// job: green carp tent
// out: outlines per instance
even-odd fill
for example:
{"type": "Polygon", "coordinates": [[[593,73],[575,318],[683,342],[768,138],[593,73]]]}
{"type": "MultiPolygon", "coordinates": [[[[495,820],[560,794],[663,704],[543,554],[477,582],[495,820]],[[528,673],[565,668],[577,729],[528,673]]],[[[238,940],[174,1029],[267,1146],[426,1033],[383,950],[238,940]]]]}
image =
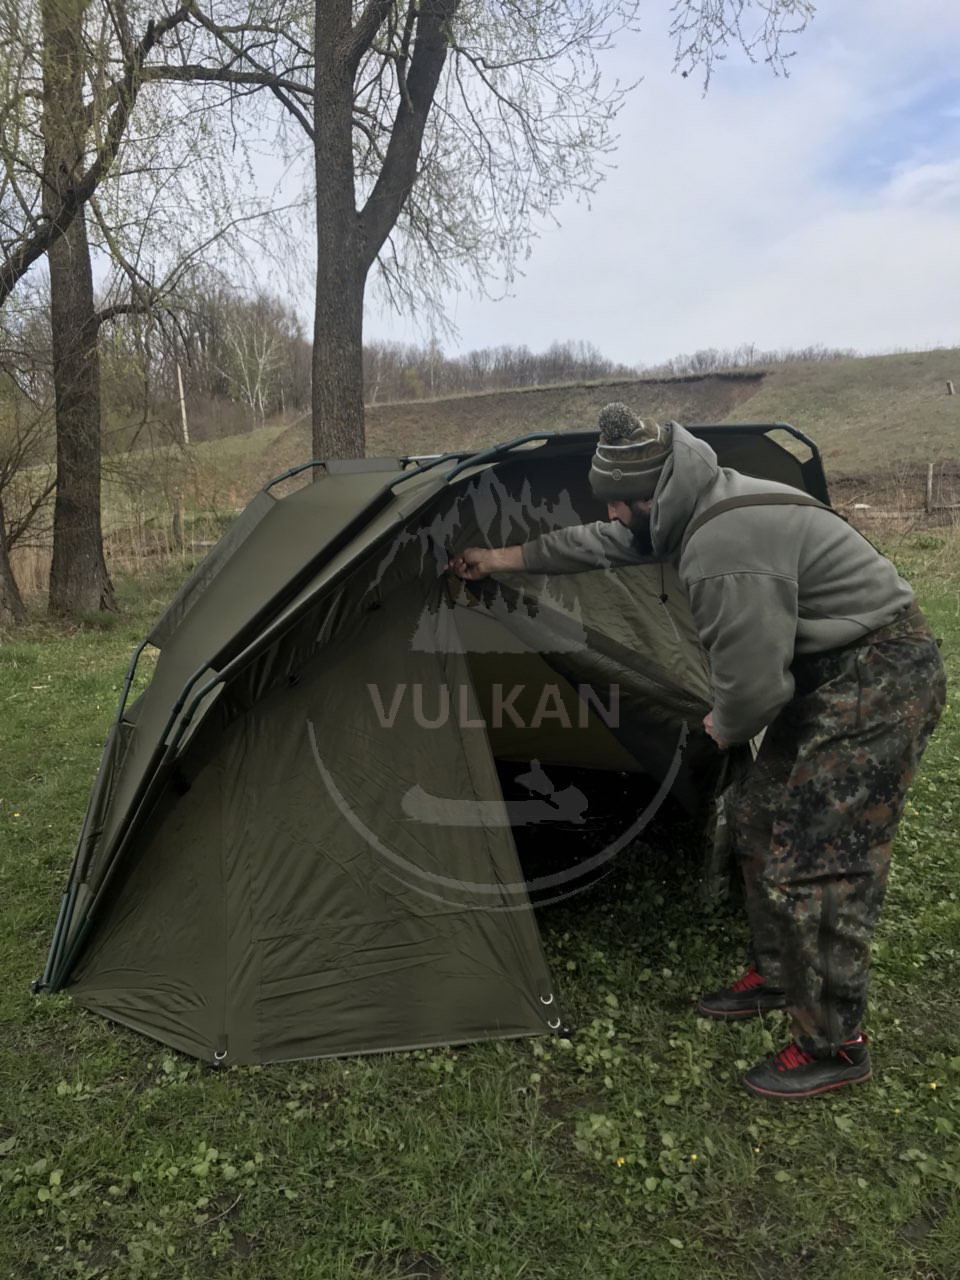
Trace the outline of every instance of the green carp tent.
{"type": "MultiPolygon", "coordinates": [[[[560,1026],[559,1008],[513,836],[523,823],[589,822],[587,799],[577,787],[554,788],[549,771],[564,766],[638,774],[691,805],[714,786],[718,756],[700,726],[710,696],[707,669],[672,569],[649,566],[557,576],[514,574],[466,586],[445,570],[449,553],[469,545],[514,543],[553,528],[605,517],[585,479],[597,434],[583,430],[523,438],[480,453],[307,464],[317,482],[291,490],[290,472],[260,492],[183,586],[134,656],[85,817],[39,991],[68,990],[80,1005],[210,1062],[255,1063],[543,1033],[560,1026]],[[498,778],[510,761],[528,798],[506,801],[498,778]]],[[[795,485],[827,500],[817,451],[793,427],[760,425],[691,427],[715,448],[722,464],[795,485]]],[[[592,857],[599,863],[612,857],[642,828],[645,815],[629,812],[620,835],[592,857]]],[[[565,892],[560,872],[537,887],[549,898],[565,892]]]]}

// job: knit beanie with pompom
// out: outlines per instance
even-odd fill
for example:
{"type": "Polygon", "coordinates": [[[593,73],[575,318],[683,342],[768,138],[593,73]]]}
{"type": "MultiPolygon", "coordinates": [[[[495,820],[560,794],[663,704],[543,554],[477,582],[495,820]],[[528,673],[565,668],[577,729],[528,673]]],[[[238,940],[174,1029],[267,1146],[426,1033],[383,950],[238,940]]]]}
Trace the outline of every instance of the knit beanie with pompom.
{"type": "Polygon", "coordinates": [[[643,422],[624,403],[611,403],[601,410],[598,422],[600,437],[591,465],[589,480],[594,494],[603,501],[623,501],[629,503],[652,498],[662,470],[672,447],[672,424],[664,425],[643,422]]]}

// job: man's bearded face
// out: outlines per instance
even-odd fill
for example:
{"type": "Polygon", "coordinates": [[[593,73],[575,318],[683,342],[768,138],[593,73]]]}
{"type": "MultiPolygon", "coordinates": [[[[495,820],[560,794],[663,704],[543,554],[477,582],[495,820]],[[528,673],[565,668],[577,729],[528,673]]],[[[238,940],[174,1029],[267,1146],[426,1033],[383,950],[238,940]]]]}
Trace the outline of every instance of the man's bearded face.
{"type": "Polygon", "coordinates": [[[652,500],[644,500],[628,504],[622,501],[608,502],[608,519],[617,520],[635,533],[649,533],[651,518],[652,500]]]}
{"type": "Polygon", "coordinates": [[[647,554],[652,553],[651,532],[651,518],[652,500],[644,500],[628,504],[622,501],[608,502],[608,516],[610,520],[617,520],[631,531],[634,542],[641,551],[647,554]]]}

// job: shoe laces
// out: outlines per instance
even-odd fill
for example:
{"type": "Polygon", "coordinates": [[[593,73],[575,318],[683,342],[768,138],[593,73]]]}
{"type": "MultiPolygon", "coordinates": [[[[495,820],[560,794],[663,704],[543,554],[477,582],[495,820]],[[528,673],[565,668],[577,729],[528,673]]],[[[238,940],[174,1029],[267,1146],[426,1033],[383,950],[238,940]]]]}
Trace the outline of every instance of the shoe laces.
{"type": "Polygon", "coordinates": [[[794,1040],[772,1059],[772,1064],[778,1071],[792,1070],[812,1063],[815,1059],[800,1047],[794,1040]]]}
{"type": "Polygon", "coordinates": [[[734,992],[740,992],[753,989],[763,984],[765,980],[761,974],[755,969],[753,965],[750,965],[742,976],[733,985],[731,989],[734,992]]]}
{"type": "Polygon", "coordinates": [[[838,1056],[842,1058],[853,1066],[853,1060],[845,1050],[850,1047],[855,1046],[865,1045],[867,1038],[862,1032],[858,1036],[845,1042],[840,1047],[838,1051],[838,1056]]]}

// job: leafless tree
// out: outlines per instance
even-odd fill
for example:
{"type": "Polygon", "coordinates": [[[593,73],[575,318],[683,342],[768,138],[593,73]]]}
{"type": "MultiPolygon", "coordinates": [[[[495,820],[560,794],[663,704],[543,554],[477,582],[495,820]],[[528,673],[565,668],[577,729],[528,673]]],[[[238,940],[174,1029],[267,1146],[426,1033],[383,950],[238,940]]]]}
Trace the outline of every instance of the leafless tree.
{"type": "MultiPolygon", "coordinates": [[[[224,148],[211,148],[210,114],[215,107],[189,60],[194,37],[213,44],[192,2],[152,12],[153,0],[6,0],[0,12],[0,41],[7,51],[0,78],[0,303],[42,253],[48,254],[57,427],[57,474],[50,609],[59,615],[112,607],[113,596],[102,550],[100,503],[101,407],[98,337],[102,325],[124,314],[147,314],[168,303],[187,261],[224,232],[225,224],[236,228],[257,213],[239,209],[240,198],[210,200],[224,148]],[[94,298],[91,243],[111,256],[115,269],[104,299],[94,298]],[[212,210],[221,216],[217,228],[207,227],[212,210]]],[[[224,113],[220,132],[232,126],[224,113]]]]}
{"type": "Polygon", "coordinates": [[[735,348],[704,348],[691,353],[683,353],[654,365],[639,365],[644,376],[681,376],[695,374],[701,375],[726,370],[769,367],[783,364],[812,361],[825,362],[855,357],[857,353],[853,348],[833,348],[818,344],[800,348],[760,349],[753,343],[744,343],[735,348]]]}
{"type": "MultiPolygon", "coordinates": [[[[84,27],[90,0],[6,0],[0,10],[0,113],[0,305],[34,264],[59,240],[114,166],[144,79],[144,68],[167,36],[188,19],[192,6],[190,2],[147,20],[136,33],[118,8],[113,18],[108,4],[104,14],[121,27],[121,53],[113,76],[100,64],[97,80],[98,93],[83,102],[81,111],[68,122],[74,144],[82,133],[93,140],[71,164],[55,173],[52,189],[44,189],[51,175],[44,172],[44,149],[48,143],[37,107],[46,105],[48,93],[65,106],[78,59],[89,51],[84,27]],[[52,36],[49,57],[44,57],[44,32],[52,36]]],[[[70,159],[65,145],[61,148],[64,160],[70,159]]]]}
{"type": "MultiPolygon", "coordinates": [[[[349,456],[363,453],[362,314],[365,285],[374,266],[379,284],[396,304],[422,307],[444,287],[469,276],[479,284],[509,281],[536,228],[568,192],[590,193],[600,180],[613,145],[614,122],[630,86],[601,83],[598,55],[637,20],[641,0],[393,0],[316,0],[307,13],[285,0],[259,0],[256,39],[243,40],[243,17],[210,25],[235,60],[216,74],[234,76],[237,88],[262,81],[301,129],[312,153],[316,201],[317,280],[313,353],[313,447],[316,454],[349,456]]],[[[780,39],[801,29],[813,7],[799,0],[678,0],[673,9],[678,68],[711,67],[735,38],[752,58],[762,52],[777,70],[784,66],[780,39]],[[746,16],[753,9],[763,17],[758,34],[747,29],[746,16]]]]}
{"type": "Polygon", "coordinates": [[[49,499],[54,486],[53,455],[53,387],[49,356],[49,333],[47,299],[36,287],[19,299],[19,306],[6,308],[0,317],[0,628],[23,621],[24,606],[10,563],[10,552],[38,531],[38,519],[49,516],[49,499]]]}
{"type": "Polygon", "coordinates": [[[424,347],[409,344],[374,342],[364,344],[364,382],[368,406],[380,401],[446,395],[590,380],[638,377],[637,369],[608,360],[591,343],[567,341],[554,343],[544,352],[533,352],[525,346],[504,346],[472,351],[462,356],[446,357],[436,341],[424,347]]]}

